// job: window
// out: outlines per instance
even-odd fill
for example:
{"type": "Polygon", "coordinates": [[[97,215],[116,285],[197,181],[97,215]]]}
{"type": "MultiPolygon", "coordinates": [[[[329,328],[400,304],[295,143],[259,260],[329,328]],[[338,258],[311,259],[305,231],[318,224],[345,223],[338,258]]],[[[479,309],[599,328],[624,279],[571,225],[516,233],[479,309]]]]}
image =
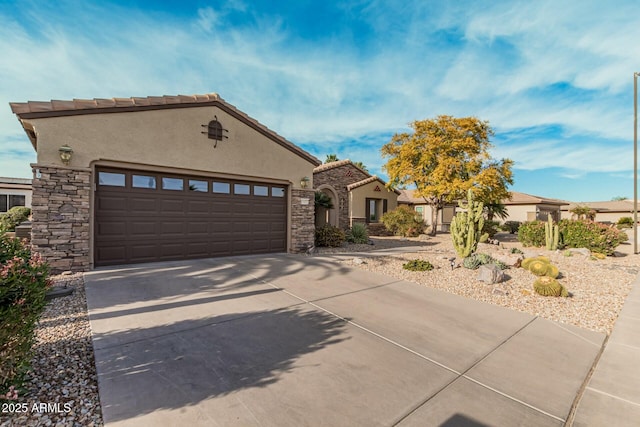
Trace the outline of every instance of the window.
{"type": "Polygon", "coordinates": [[[25,206],[26,198],[24,195],[4,194],[0,194],[0,212],[6,212],[12,208],[16,206],[25,206]]]}
{"type": "Polygon", "coordinates": [[[254,195],[257,196],[268,196],[269,192],[269,188],[265,186],[259,186],[255,185],[254,188],[254,195]]]}
{"type": "Polygon", "coordinates": [[[189,180],[189,189],[190,191],[201,192],[208,192],[208,183],[207,181],[195,180],[189,180]]]}
{"type": "Polygon", "coordinates": [[[162,188],[163,190],[167,190],[182,191],[183,189],[184,184],[184,180],[179,178],[162,177],[162,188]]]}
{"type": "Polygon", "coordinates": [[[104,186],[110,186],[125,187],[125,175],[126,174],[122,173],[99,172],[99,185],[104,186]]]}
{"type": "Polygon", "coordinates": [[[132,186],[135,188],[139,188],[156,189],[156,179],[154,176],[138,175],[132,175],[132,186]]]}
{"type": "Polygon", "coordinates": [[[284,188],[276,187],[272,187],[271,192],[272,197],[284,197],[285,193],[285,189],[284,188]]]}
{"type": "Polygon", "coordinates": [[[250,193],[250,186],[245,184],[234,184],[234,194],[243,195],[249,195],[250,193]]]}
{"type": "Polygon", "coordinates": [[[212,189],[214,193],[230,194],[230,185],[229,183],[221,182],[213,182],[213,183],[212,189]]]}

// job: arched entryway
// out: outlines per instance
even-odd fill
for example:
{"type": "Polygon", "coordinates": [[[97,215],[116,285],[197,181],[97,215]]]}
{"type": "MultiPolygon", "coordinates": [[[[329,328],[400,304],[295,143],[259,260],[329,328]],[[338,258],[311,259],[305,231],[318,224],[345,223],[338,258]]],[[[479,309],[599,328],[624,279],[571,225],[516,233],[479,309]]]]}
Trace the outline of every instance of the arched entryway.
{"type": "Polygon", "coordinates": [[[329,197],[333,206],[331,209],[329,209],[322,207],[316,207],[315,218],[315,223],[316,227],[321,226],[327,224],[338,227],[338,201],[337,192],[329,185],[324,184],[318,187],[316,191],[323,193],[329,197]]]}

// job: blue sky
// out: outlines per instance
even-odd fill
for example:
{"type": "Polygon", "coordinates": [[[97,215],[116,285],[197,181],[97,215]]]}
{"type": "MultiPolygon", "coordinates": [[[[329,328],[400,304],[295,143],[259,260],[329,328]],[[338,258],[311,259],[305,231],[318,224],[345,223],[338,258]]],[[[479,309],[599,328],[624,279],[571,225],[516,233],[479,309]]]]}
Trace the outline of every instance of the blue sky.
{"type": "Polygon", "coordinates": [[[0,1],[0,176],[32,177],[29,163],[35,162],[35,153],[7,103],[34,100],[172,95],[217,92],[230,103],[323,160],[328,153],[366,163],[371,172],[383,176],[380,149],[394,133],[408,130],[408,122],[440,115],[473,116],[490,122],[495,131],[493,157],[515,160],[513,190],[574,201],[608,200],[617,196],[633,197],[633,71],[640,71],[640,4],[637,0],[608,2],[584,0],[490,1],[407,0],[397,1],[259,1],[237,0],[205,1],[0,1]]]}

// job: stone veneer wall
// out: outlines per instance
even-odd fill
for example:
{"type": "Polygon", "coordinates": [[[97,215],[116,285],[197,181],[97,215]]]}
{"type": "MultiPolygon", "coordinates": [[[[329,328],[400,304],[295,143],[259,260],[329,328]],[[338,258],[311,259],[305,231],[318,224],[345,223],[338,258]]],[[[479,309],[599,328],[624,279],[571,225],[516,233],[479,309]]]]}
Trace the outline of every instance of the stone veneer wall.
{"type": "Polygon", "coordinates": [[[291,239],[290,252],[303,252],[314,244],[315,234],[315,218],[314,193],[314,189],[292,189],[291,194],[291,216],[292,220],[291,227],[291,239]],[[308,204],[302,204],[302,199],[308,199],[308,204]]]}
{"type": "Polygon", "coordinates": [[[338,215],[338,219],[339,227],[345,229],[350,228],[349,207],[349,193],[347,189],[347,185],[364,180],[370,177],[358,168],[350,164],[345,165],[314,173],[313,181],[315,187],[325,184],[332,186],[338,194],[338,198],[345,200],[341,209],[340,206],[340,200],[333,201],[334,208],[339,210],[338,215]],[[351,176],[348,176],[349,172],[351,176]]]}
{"type": "Polygon", "coordinates": [[[49,264],[53,273],[57,273],[68,270],[73,271],[87,271],[90,267],[90,213],[91,171],[87,169],[77,169],[57,167],[48,167],[34,165],[32,212],[32,223],[31,242],[33,250],[41,254],[49,264]],[[36,170],[40,170],[40,178],[35,174],[36,170]]]}

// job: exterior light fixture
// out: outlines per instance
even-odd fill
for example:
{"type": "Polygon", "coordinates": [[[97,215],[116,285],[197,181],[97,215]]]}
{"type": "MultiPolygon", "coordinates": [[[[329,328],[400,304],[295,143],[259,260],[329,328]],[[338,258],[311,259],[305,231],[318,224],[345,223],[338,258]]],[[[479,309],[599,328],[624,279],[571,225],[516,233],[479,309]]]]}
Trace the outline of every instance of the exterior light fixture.
{"type": "Polygon", "coordinates": [[[72,148],[65,144],[65,145],[61,146],[58,151],[60,156],[60,158],[63,164],[68,165],[70,164],[72,158],[73,152],[72,148]]]}
{"type": "Polygon", "coordinates": [[[300,182],[301,188],[307,188],[308,185],[310,181],[310,178],[306,176],[302,178],[300,182]]]}

